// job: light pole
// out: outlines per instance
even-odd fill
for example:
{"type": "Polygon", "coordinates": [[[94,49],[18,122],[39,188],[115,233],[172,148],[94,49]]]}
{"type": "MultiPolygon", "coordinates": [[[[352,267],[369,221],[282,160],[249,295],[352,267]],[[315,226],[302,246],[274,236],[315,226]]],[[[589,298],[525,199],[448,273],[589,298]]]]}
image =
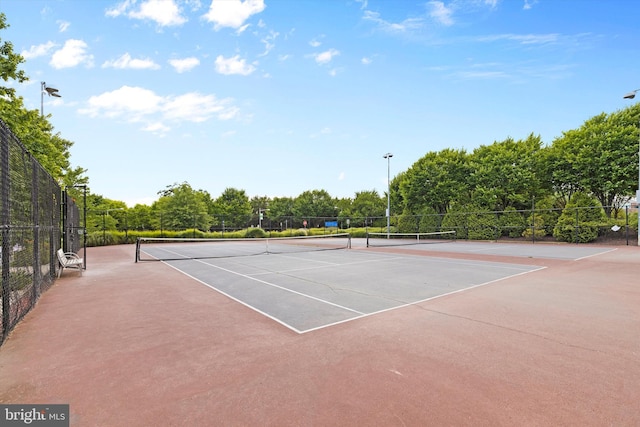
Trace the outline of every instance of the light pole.
{"type": "Polygon", "coordinates": [[[60,97],[62,96],[58,93],[58,89],[52,87],[46,86],[46,82],[42,81],[41,84],[41,116],[44,116],[43,111],[44,98],[44,94],[45,92],[50,96],[56,97],[60,97]]]}
{"type": "Polygon", "coordinates": [[[103,245],[106,245],[106,216],[109,215],[109,212],[119,210],[124,210],[124,208],[110,208],[112,209],[107,209],[103,211],[102,215],[103,229],[103,245]]]}
{"type": "Polygon", "coordinates": [[[386,159],[387,159],[388,167],[387,182],[388,186],[387,191],[387,207],[386,211],[387,227],[387,237],[389,240],[390,236],[390,158],[394,156],[393,155],[392,153],[387,153],[382,157],[386,159]]]}
{"type": "MultiPolygon", "coordinates": [[[[638,246],[640,246],[640,118],[639,120],[639,148],[638,152],[639,160],[638,158],[639,164],[638,189],[636,192],[636,203],[639,221],[638,222],[638,246]]],[[[624,99],[631,99],[635,98],[636,94],[640,89],[637,89],[630,92],[624,96],[624,99]]]]}

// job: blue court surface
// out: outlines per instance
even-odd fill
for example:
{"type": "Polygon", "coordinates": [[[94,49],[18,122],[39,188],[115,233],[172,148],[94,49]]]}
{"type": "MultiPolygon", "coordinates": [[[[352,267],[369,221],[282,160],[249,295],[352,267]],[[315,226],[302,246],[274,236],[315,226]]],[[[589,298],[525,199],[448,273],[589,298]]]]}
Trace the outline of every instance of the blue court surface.
{"type": "Polygon", "coordinates": [[[393,254],[363,249],[348,249],[284,254],[268,254],[223,258],[171,260],[164,262],[205,285],[299,333],[305,333],[329,326],[482,286],[510,277],[534,272],[545,267],[537,266],[393,254]]]}

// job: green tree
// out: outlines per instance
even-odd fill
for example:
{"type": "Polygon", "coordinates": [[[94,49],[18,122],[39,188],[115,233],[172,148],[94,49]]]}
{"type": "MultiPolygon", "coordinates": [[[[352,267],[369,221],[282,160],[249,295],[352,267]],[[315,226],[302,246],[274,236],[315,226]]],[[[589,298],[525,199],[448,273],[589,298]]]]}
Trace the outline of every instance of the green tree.
{"type": "Polygon", "coordinates": [[[349,210],[349,215],[353,217],[357,217],[361,218],[368,217],[384,216],[386,208],[386,198],[381,197],[376,190],[368,190],[368,191],[355,192],[355,196],[349,210]]]}
{"type": "Polygon", "coordinates": [[[280,219],[293,216],[293,209],[294,199],[290,197],[276,197],[271,200],[269,204],[270,214],[271,217],[279,220],[280,219]]]}
{"type": "MultiPolygon", "coordinates": [[[[81,168],[70,169],[70,149],[73,143],[63,138],[59,134],[55,133],[53,127],[46,117],[42,117],[39,111],[26,109],[21,97],[16,96],[15,89],[11,87],[0,86],[0,117],[47,172],[63,186],[69,186],[85,184],[88,179],[82,176],[86,171],[81,168]]],[[[25,62],[22,56],[14,52],[12,43],[0,40],[0,78],[6,82],[12,80],[19,84],[29,80],[24,71],[19,69],[20,64],[25,62]]],[[[4,13],[0,13],[0,31],[9,27],[4,13]]]]}
{"type": "Polygon", "coordinates": [[[404,205],[405,214],[416,214],[429,207],[438,213],[446,213],[452,202],[468,194],[468,186],[467,182],[470,171],[467,153],[463,150],[446,149],[439,152],[432,152],[428,153],[411,166],[402,177],[399,187],[404,205]]]}
{"type": "Polygon", "coordinates": [[[544,179],[539,172],[542,145],[540,137],[530,134],[527,139],[515,141],[511,138],[485,146],[481,146],[474,150],[470,158],[471,170],[470,183],[473,189],[473,200],[475,204],[490,210],[501,211],[509,207],[517,209],[525,209],[531,206],[531,200],[542,193],[544,179]]]}
{"type": "MultiPolygon", "coordinates": [[[[28,80],[28,79],[24,71],[19,69],[19,65],[25,62],[24,58],[20,55],[14,52],[12,43],[8,41],[3,41],[0,37],[0,77],[4,81],[14,80],[19,83],[22,83],[28,80]]],[[[0,98],[8,97],[12,101],[15,97],[15,89],[10,87],[0,86],[0,98]]],[[[11,26],[6,22],[6,16],[4,13],[0,13],[0,30],[5,30],[11,26]]]]}
{"type": "Polygon", "coordinates": [[[577,191],[581,190],[594,195],[604,208],[606,215],[610,217],[612,212],[627,202],[638,184],[638,121],[640,117],[640,103],[624,110],[609,114],[602,113],[586,121],[580,128],[564,132],[562,136],[554,140],[549,154],[546,159],[554,189],[567,200],[577,191]]]}
{"type": "Polygon", "coordinates": [[[244,190],[232,188],[227,188],[213,203],[215,215],[219,218],[224,219],[226,227],[233,228],[241,228],[246,226],[251,218],[252,214],[252,207],[249,199],[244,190]]]}
{"type": "Polygon", "coordinates": [[[326,190],[312,190],[310,191],[306,191],[299,195],[294,201],[293,210],[294,215],[301,218],[306,217],[333,217],[336,213],[336,205],[335,201],[326,190]]]}
{"type": "Polygon", "coordinates": [[[142,231],[154,229],[154,225],[153,214],[151,207],[146,205],[140,204],[136,204],[135,206],[127,211],[127,227],[132,230],[142,231]]]}
{"type": "Polygon", "coordinates": [[[200,190],[194,190],[188,183],[184,182],[181,184],[174,184],[159,192],[161,197],[152,205],[152,210],[156,214],[156,218],[161,219],[162,224],[156,222],[156,228],[179,230],[193,229],[208,230],[211,226],[211,218],[208,212],[208,200],[211,198],[207,192],[200,190]]]}

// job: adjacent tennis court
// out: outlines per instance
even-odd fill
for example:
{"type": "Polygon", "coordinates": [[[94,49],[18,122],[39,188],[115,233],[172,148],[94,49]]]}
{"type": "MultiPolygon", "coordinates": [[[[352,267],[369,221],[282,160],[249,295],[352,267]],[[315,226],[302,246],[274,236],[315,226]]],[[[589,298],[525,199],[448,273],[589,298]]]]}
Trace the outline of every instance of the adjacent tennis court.
{"type": "Polygon", "coordinates": [[[351,242],[343,236],[319,238],[219,240],[165,239],[148,240],[137,251],[140,260],[163,259],[167,264],[213,289],[299,333],[306,332],[481,286],[506,278],[535,271],[544,267],[524,265],[393,254],[361,250],[329,250],[351,248],[351,242]]]}

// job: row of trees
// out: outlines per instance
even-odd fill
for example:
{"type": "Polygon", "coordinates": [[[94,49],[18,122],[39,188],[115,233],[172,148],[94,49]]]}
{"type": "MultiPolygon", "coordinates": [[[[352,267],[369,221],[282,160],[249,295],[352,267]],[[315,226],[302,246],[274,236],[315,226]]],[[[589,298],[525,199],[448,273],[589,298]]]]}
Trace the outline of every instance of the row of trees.
{"type": "Polygon", "coordinates": [[[588,120],[580,128],[565,132],[548,146],[543,146],[540,136],[530,135],[524,140],[507,139],[478,147],[470,153],[460,150],[449,149],[428,153],[393,180],[391,193],[392,205],[409,215],[428,212],[445,213],[453,209],[502,211],[512,208],[517,210],[528,209],[533,205],[552,208],[563,208],[577,191],[594,197],[603,206],[608,217],[615,216],[620,208],[628,203],[638,185],[638,125],[640,118],[640,103],[610,114],[603,113],[588,120]]]}
{"type": "MultiPolygon", "coordinates": [[[[303,220],[307,220],[307,227],[319,226],[325,219],[370,218],[383,215],[387,201],[374,191],[357,192],[354,199],[338,199],[331,197],[326,190],[308,190],[294,198],[284,197],[271,198],[264,196],[248,197],[243,189],[228,188],[217,198],[213,199],[206,190],[194,190],[188,182],[172,184],[159,192],[159,198],[150,206],[140,204],[128,209],[124,202],[107,199],[101,196],[89,194],[87,198],[87,227],[90,232],[106,229],[133,230],[179,230],[192,229],[207,230],[238,229],[250,226],[261,226],[265,228],[287,228],[304,226],[303,220]]],[[[67,189],[80,205],[84,197],[80,188],[67,189]]]]}

